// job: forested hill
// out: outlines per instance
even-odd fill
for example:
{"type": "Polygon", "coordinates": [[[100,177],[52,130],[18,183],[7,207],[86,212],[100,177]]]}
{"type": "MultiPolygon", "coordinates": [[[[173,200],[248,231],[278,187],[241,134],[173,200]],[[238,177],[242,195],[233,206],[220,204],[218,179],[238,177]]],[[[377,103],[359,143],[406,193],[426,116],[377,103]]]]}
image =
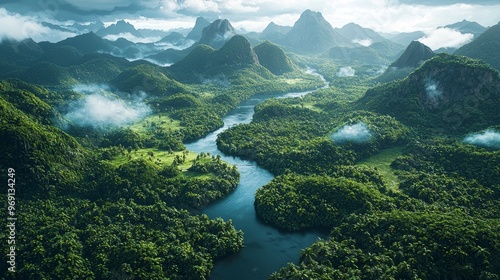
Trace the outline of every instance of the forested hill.
{"type": "Polygon", "coordinates": [[[420,129],[429,129],[451,133],[464,133],[476,131],[500,123],[500,119],[497,113],[500,96],[500,80],[498,72],[483,62],[463,57],[444,54],[440,54],[427,62],[403,80],[381,85],[367,91],[365,95],[356,103],[358,108],[366,109],[393,116],[404,123],[420,129]]]}

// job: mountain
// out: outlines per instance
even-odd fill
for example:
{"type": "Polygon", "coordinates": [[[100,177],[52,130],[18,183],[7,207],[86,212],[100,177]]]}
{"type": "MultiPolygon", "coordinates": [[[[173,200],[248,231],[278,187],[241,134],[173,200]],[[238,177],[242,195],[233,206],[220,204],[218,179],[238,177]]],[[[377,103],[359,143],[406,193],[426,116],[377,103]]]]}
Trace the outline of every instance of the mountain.
{"type": "Polygon", "coordinates": [[[217,50],[207,45],[202,44],[198,46],[183,59],[171,66],[170,69],[180,81],[200,82],[200,78],[215,77],[222,75],[227,77],[236,75],[239,70],[252,69],[264,75],[273,76],[268,70],[260,65],[257,55],[252,48],[248,40],[244,37],[240,35],[235,35],[223,46],[217,50]]]}
{"type": "Polygon", "coordinates": [[[434,52],[430,48],[423,44],[418,41],[413,41],[406,49],[402,55],[394,62],[389,67],[404,68],[410,67],[411,68],[415,68],[421,65],[425,61],[430,58],[434,56],[434,52]]]}
{"type": "Polygon", "coordinates": [[[64,32],[73,33],[72,30],[69,29],[63,26],[46,22],[42,22],[41,25],[49,28],[53,30],[56,30],[64,32]]]}
{"type": "Polygon", "coordinates": [[[75,47],[69,46],[57,46],[47,51],[41,56],[40,60],[53,63],[63,67],[70,66],[76,64],[81,60],[83,56],[75,47]]]}
{"type": "Polygon", "coordinates": [[[179,45],[183,44],[185,39],[183,35],[181,33],[177,32],[171,32],[171,33],[161,39],[159,42],[168,43],[170,43],[174,45],[179,45]]]}
{"type": "Polygon", "coordinates": [[[167,77],[158,66],[147,63],[148,64],[141,64],[126,70],[121,73],[110,82],[114,87],[123,92],[136,93],[140,91],[159,96],[171,95],[182,92],[187,92],[183,85],[178,82],[167,77]]]}
{"type": "Polygon", "coordinates": [[[6,76],[12,78],[17,78],[27,82],[39,85],[55,87],[54,86],[65,88],[80,83],[106,83],[117,76],[126,68],[130,66],[130,62],[123,58],[116,57],[108,54],[95,53],[84,55],[78,60],[79,54],[73,47],[64,46],[62,47],[56,47],[47,51],[41,59],[35,62],[28,68],[13,72],[6,76]],[[62,51],[60,57],[57,57],[58,51],[62,51]]]}
{"type": "Polygon", "coordinates": [[[186,39],[189,40],[198,41],[201,39],[202,35],[203,29],[209,26],[210,24],[210,22],[204,18],[202,17],[198,17],[196,20],[195,25],[191,31],[186,35],[186,39]]]}
{"type": "Polygon", "coordinates": [[[383,83],[405,78],[409,74],[417,67],[421,65],[425,61],[430,58],[434,56],[435,54],[431,49],[418,41],[412,41],[406,49],[400,56],[397,60],[393,62],[383,74],[376,78],[376,81],[383,83]]]}
{"type": "Polygon", "coordinates": [[[209,66],[214,67],[227,66],[237,68],[244,67],[248,65],[259,64],[259,61],[257,56],[248,40],[244,37],[240,35],[236,35],[231,38],[220,50],[215,53],[211,62],[209,66]]]}
{"type": "Polygon", "coordinates": [[[116,23],[111,25],[106,28],[102,28],[96,32],[96,36],[97,35],[101,37],[105,37],[109,35],[117,35],[125,33],[129,33],[134,36],[137,37],[142,37],[142,34],[138,31],[137,31],[133,25],[123,20],[121,20],[116,23]]]}
{"type": "Polygon", "coordinates": [[[401,53],[404,47],[383,37],[376,32],[370,29],[362,27],[354,23],[350,23],[339,29],[336,29],[338,32],[353,43],[354,47],[349,47],[335,46],[330,49],[327,54],[329,58],[341,64],[360,65],[386,65],[395,60],[397,56],[401,53]]]}
{"type": "MultiPolygon", "coordinates": [[[[0,91],[5,93],[0,96],[0,136],[2,140],[0,147],[0,168],[5,169],[12,167],[12,163],[15,163],[15,171],[18,178],[25,178],[16,182],[16,186],[24,191],[18,194],[24,197],[33,196],[39,198],[48,196],[57,189],[65,189],[68,193],[78,186],[77,182],[82,178],[84,170],[89,167],[90,159],[89,155],[74,138],[53,126],[40,123],[36,114],[52,111],[51,107],[37,97],[31,90],[36,87],[17,81],[12,82],[6,81],[0,81],[0,91]]],[[[42,92],[45,90],[36,90],[42,92]]]]}
{"type": "Polygon", "coordinates": [[[231,39],[237,33],[233,27],[227,19],[218,19],[203,29],[201,37],[198,43],[201,44],[205,44],[213,47],[217,49],[221,47],[231,39]]]}
{"type": "Polygon", "coordinates": [[[82,34],[74,37],[68,38],[54,44],[47,43],[43,44],[44,51],[54,47],[61,46],[71,46],[75,48],[83,54],[86,54],[98,52],[111,52],[115,49],[113,45],[107,40],[103,39],[92,32],[82,34]]]}
{"type": "Polygon", "coordinates": [[[302,53],[320,53],[325,51],[334,46],[346,46],[351,45],[351,42],[334,30],[332,26],[325,20],[320,12],[314,12],[310,10],[305,10],[295,23],[291,30],[285,35],[284,39],[287,45],[291,47],[295,50],[302,53]]]}
{"type": "Polygon", "coordinates": [[[474,34],[474,38],[480,35],[485,31],[488,29],[476,22],[471,22],[464,19],[463,21],[452,24],[445,26],[445,28],[448,28],[456,30],[464,34],[469,33],[474,34]]]}
{"type": "Polygon", "coordinates": [[[470,43],[459,48],[454,54],[467,56],[473,58],[480,59],[489,64],[499,71],[500,71],[500,23],[489,28],[470,43]]]}
{"type": "Polygon", "coordinates": [[[105,26],[103,22],[99,20],[91,23],[87,25],[80,24],[82,23],[77,23],[77,22],[70,26],[70,27],[79,31],[80,32],[88,33],[89,32],[96,32],[101,29],[105,28],[105,26]]]}
{"type": "Polygon", "coordinates": [[[387,65],[388,61],[387,59],[382,58],[380,54],[375,50],[369,47],[362,46],[356,47],[343,47],[337,46],[331,48],[326,54],[328,58],[340,64],[349,65],[387,65]]]}
{"type": "Polygon", "coordinates": [[[500,114],[498,114],[498,104],[500,104],[500,77],[497,72],[488,65],[480,61],[460,56],[444,54],[439,54],[427,61],[405,79],[381,85],[367,91],[365,95],[355,103],[358,109],[371,110],[383,114],[387,114],[394,117],[403,123],[418,129],[435,133],[462,134],[482,130],[500,123],[500,114]]]}
{"type": "Polygon", "coordinates": [[[341,28],[336,30],[339,34],[343,36],[349,40],[353,43],[356,43],[367,47],[371,45],[372,43],[377,42],[385,41],[386,39],[376,32],[370,29],[362,27],[354,23],[349,23],[341,28]]]}
{"type": "Polygon", "coordinates": [[[408,45],[413,41],[415,41],[425,36],[425,33],[421,31],[416,31],[414,32],[403,33],[389,34],[383,34],[384,37],[398,44],[406,46],[408,45]]]}
{"type": "Polygon", "coordinates": [[[13,40],[3,39],[0,43],[0,76],[10,72],[22,69],[24,67],[29,65],[35,61],[40,58],[43,53],[43,49],[36,42],[31,39],[26,39],[21,41],[17,41],[13,40]]]}
{"type": "Polygon", "coordinates": [[[258,58],[259,63],[270,71],[276,75],[281,75],[285,73],[293,71],[295,67],[282,49],[269,41],[266,41],[253,48],[258,58]]]}
{"type": "MultiPolygon", "coordinates": [[[[189,47],[181,50],[171,48],[152,55],[145,57],[156,62],[164,64],[177,63],[197,48],[200,44],[205,44],[217,49],[221,47],[231,39],[236,34],[235,30],[227,19],[218,19],[203,29],[200,40],[189,47]]],[[[204,24],[206,20],[202,18],[197,18],[198,26],[192,29],[197,29],[204,24]]],[[[193,38],[194,34],[189,37],[193,38]]]]}
{"type": "Polygon", "coordinates": [[[258,37],[259,37],[264,40],[268,40],[272,41],[276,43],[282,43],[285,36],[292,28],[293,27],[287,26],[282,26],[278,25],[273,22],[272,22],[267,25],[267,26],[258,37]]]}

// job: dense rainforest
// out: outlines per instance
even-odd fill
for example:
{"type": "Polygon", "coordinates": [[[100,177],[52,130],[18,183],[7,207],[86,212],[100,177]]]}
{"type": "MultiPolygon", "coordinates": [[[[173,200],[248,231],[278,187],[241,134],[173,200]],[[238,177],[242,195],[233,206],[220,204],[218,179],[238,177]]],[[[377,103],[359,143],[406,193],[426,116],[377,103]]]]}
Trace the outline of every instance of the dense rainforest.
{"type": "MultiPolygon", "coordinates": [[[[245,247],[245,233],[234,226],[232,221],[206,215],[202,210],[228,197],[238,188],[241,172],[220,155],[239,157],[267,170],[274,176],[251,197],[258,222],[290,234],[318,230],[326,234],[309,247],[303,249],[299,257],[267,277],[273,279],[500,279],[500,78],[495,57],[483,60],[445,53],[436,54],[413,42],[405,53],[402,46],[381,38],[370,46],[350,45],[317,13],[308,10],[300,17],[329,30],[302,33],[300,20],[291,32],[264,37],[235,35],[228,21],[218,20],[199,31],[200,40],[184,50],[169,49],[141,59],[132,59],[126,54],[157,50],[155,44],[110,41],[90,32],[55,43],[26,40],[20,43],[0,42],[0,166],[8,194],[0,196],[0,204],[6,206],[9,225],[0,234],[3,255],[11,258],[0,266],[4,279],[209,279],[216,262],[237,256],[245,247]],[[214,139],[221,154],[195,153],[185,146],[224,126],[223,116],[258,95],[267,100],[256,105],[250,122],[228,127],[214,139]],[[401,56],[412,61],[394,74],[382,67],[401,56]],[[280,94],[312,91],[294,98],[273,98],[280,94]],[[420,48],[428,51],[422,61],[411,50],[420,48]],[[172,59],[165,67],[150,58],[172,59]],[[225,33],[208,34],[221,27],[225,33]],[[311,39],[323,40],[312,47],[311,39]]],[[[497,26],[457,53],[480,57],[479,42],[491,49],[497,26]]]]}

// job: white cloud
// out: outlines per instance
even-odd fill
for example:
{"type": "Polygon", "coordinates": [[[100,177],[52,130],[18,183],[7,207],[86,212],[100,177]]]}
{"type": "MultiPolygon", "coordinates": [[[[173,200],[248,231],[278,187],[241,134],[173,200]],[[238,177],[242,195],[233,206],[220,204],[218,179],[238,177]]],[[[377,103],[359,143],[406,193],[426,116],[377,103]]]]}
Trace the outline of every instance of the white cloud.
{"type": "Polygon", "coordinates": [[[351,77],[355,76],[355,69],[349,66],[345,66],[347,67],[341,67],[337,73],[337,76],[340,77],[351,77]]]}
{"type": "MultiPolygon", "coordinates": [[[[126,19],[138,28],[150,28],[164,30],[193,27],[196,17],[203,16],[211,20],[218,18],[226,18],[230,20],[233,26],[239,29],[243,28],[248,31],[262,31],[271,21],[277,24],[291,26],[297,21],[303,11],[307,9],[321,12],[327,21],[335,27],[341,27],[348,23],[353,22],[376,31],[385,33],[398,32],[425,31],[430,32],[439,26],[443,26],[466,19],[470,21],[476,21],[484,26],[490,26],[498,23],[500,12],[500,3],[492,5],[469,4],[437,5],[431,6],[413,3],[421,1],[405,1],[412,4],[404,4],[402,0],[351,0],[335,1],[313,0],[284,2],[276,0],[150,0],[143,1],[135,0],[109,0],[105,1],[93,0],[86,1],[70,0],[60,0],[59,3],[70,3],[81,11],[88,12],[94,10],[111,11],[119,6],[120,10],[101,17],[89,13],[82,16],[79,12],[69,11],[61,11],[55,14],[59,19],[64,16],[66,20],[73,14],[91,21],[97,19],[114,22],[118,19],[126,19]]],[[[18,4],[40,9],[38,1],[18,0],[18,4]]],[[[58,5],[62,9],[65,5],[58,5]]],[[[5,26],[2,21],[2,29],[5,26]]]]}
{"type": "Polygon", "coordinates": [[[462,34],[461,32],[448,28],[439,28],[426,32],[426,34],[423,38],[419,39],[420,42],[428,46],[433,50],[436,50],[440,48],[458,48],[472,41],[474,34],[462,34]]]}
{"type": "Polygon", "coordinates": [[[360,143],[369,142],[372,138],[372,134],[370,130],[367,125],[363,122],[359,122],[352,125],[346,125],[341,128],[336,132],[331,135],[331,138],[337,143],[352,142],[356,143],[360,143]]]}
{"type": "Polygon", "coordinates": [[[108,0],[104,1],[100,0],[87,0],[83,1],[79,0],[57,0],[60,2],[65,2],[83,11],[91,11],[95,10],[106,11],[111,11],[119,7],[127,7],[133,5],[151,9],[157,8],[158,4],[158,0],[108,0]]]}
{"type": "Polygon", "coordinates": [[[169,13],[173,12],[177,12],[190,14],[211,13],[220,13],[221,11],[219,8],[218,2],[213,1],[199,0],[186,0],[182,1],[172,0],[164,0],[160,3],[162,3],[163,10],[169,13]]]}
{"type": "Polygon", "coordinates": [[[133,25],[137,29],[146,29],[161,30],[166,31],[179,28],[193,28],[195,24],[195,18],[192,17],[179,15],[177,18],[167,19],[148,18],[143,16],[137,17],[139,18],[126,19],[126,21],[133,25]]]}
{"type": "Polygon", "coordinates": [[[489,148],[500,149],[500,132],[490,129],[489,129],[479,133],[472,134],[464,138],[464,142],[470,144],[478,146],[488,147],[489,148]]]}
{"type": "Polygon", "coordinates": [[[127,32],[128,33],[110,34],[105,36],[104,39],[110,40],[111,41],[115,41],[120,38],[123,38],[135,43],[152,43],[161,40],[161,37],[137,37],[127,32]]]}
{"type": "Polygon", "coordinates": [[[62,40],[70,36],[74,36],[74,33],[60,31],[58,30],[53,30],[38,23],[37,19],[20,15],[21,14],[9,13],[5,8],[0,8],[0,42],[4,39],[19,40],[30,38],[38,42],[41,41],[47,41],[54,42],[62,40]]]}
{"type": "Polygon", "coordinates": [[[352,43],[358,44],[366,47],[368,47],[374,42],[370,39],[356,39],[352,40],[352,43]]]}
{"type": "Polygon", "coordinates": [[[132,102],[128,103],[121,99],[113,98],[106,94],[107,87],[102,88],[94,85],[79,85],[73,90],[87,94],[83,99],[73,102],[70,106],[70,111],[64,116],[69,120],[75,124],[81,126],[91,126],[95,128],[114,126],[119,126],[134,122],[150,113],[150,108],[143,102],[144,96],[139,96],[132,102]]]}
{"type": "Polygon", "coordinates": [[[7,39],[22,40],[28,38],[33,34],[45,32],[49,29],[37,23],[31,18],[24,17],[18,14],[11,14],[6,10],[0,7],[0,20],[2,23],[0,26],[0,39],[7,39]]]}

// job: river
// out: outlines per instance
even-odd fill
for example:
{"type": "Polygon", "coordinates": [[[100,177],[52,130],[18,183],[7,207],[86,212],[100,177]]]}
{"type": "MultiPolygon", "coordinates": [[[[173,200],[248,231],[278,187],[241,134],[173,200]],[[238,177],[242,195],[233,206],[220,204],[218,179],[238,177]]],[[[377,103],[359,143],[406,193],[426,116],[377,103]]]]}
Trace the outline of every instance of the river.
{"type": "Polygon", "coordinates": [[[231,219],[235,228],[244,232],[244,247],[238,253],[216,262],[210,278],[214,280],[255,280],[266,279],[272,272],[277,271],[291,262],[298,262],[301,250],[309,246],[321,237],[325,238],[324,234],[314,230],[297,233],[286,233],[264,224],[257,220],[254,205],[255,193],[257,189],[268,183],[273,179],[273,175],[260,167],[254,162],[245,160],[235,157],[225,155],[217,149],[216,143],[217,135],[232,126],[251,122],[254,112],[254,106],[270,98],[276,98],[299,97],[309,93],[311,91],[305,92],[294,92],[283,94],[264,94],[256,95],[240,104],[223,118],[224,126],[216,131],[192,143],[186,144],[187,149],[199,153],[208,152],[212,155],[220,155],[223,160],[231,164],[236,165],[241,176],[236,190],[223,199],[216,202],[205,208],[203,212],[211,218],[221,217],[225,220],[231,219]]]}

